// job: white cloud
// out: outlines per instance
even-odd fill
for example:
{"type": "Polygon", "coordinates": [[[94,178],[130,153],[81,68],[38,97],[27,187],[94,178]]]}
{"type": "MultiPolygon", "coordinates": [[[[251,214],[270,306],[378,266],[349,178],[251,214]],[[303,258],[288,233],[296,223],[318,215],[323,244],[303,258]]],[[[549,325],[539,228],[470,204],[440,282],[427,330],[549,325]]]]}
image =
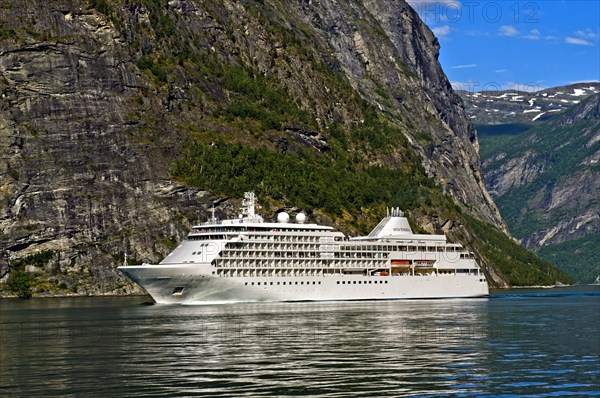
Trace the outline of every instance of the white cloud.
{"type": "Polygon", "coordinates": [[[565,40],[566,43],[570,44],[579,45],[591,46],[594,44],[593,43],[587,40],[579,38],[567,37],[565,40]]]}
{"type": "Polygon", "coordinates": [[[531,40],[539,40],[541,37],[541,32],[537,29],[532,29],[528,35],[524,35],[523,38],[531,40]]]}
{"type": "Polygon", "coordinates": [[[450,32],[450,27],[447,25],[439,27],[437,27],[432,29],[432,32],[438,37],[443,37],[447,36],[450,32]]]}
{"type": "Polygon", "coordinates": [[[575,35],[583,39],[596,39],[600,36],[598,34],[593,32],[589,29],[584,30],[586,31],[580,30],[575,32],[575,35]]]}
{"type": "Polygon", "coordinates": [[[510,37],[517,36],[520,34],[518,30],[512,26],[508,25],[504,25],[499,27],[499,34],[502,36],[506,36],[510,37]]]}
{"type": "Polygon", "coordinates": [[[468,36],[480,37],[485,36],[489,36],[490,34],[489,32],[477,30],[469,30],[465,32],[468,36]]]}
{"type": "Polygon", "coordinates": [[[477,67],[477,64],[463,64],[465,65],[461,65],[451,66],[452,69],[461,69],[472,68],[477,67]]]}
{"type": "Polygon", "coordinates": [[[494,71],[496,72],[494,73],[503,73],[509,71],[506,69],[499,69],[494,71]]]}

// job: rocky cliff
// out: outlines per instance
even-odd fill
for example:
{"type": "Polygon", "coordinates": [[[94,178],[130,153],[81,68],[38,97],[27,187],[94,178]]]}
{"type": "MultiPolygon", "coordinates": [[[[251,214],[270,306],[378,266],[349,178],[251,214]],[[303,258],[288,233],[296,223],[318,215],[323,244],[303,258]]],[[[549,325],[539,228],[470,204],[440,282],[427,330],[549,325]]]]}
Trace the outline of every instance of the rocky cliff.
{"type": "MultiPolygon", "coordinates": [[[[413,185],[391,186],[384,196],[365,190],[361,205],[345,203],[365,213],[348,218],[317,210],[315,214],[349,231],[363,230],[373,224],[385,201],[399,196],[430,231],[443,228],[463,241],[476,239],[471,228],[459,220],[461,210],[502,230],[506,228],[481,179],[476,133],[466,119],[460,98],[454,93],[437,60],[440,44],[407,3],[395,0],[298,2],[155,0],[30,1],[2,0],[0,9],[0,146],[4,155],[0,164],[0,248],[4,255],[1,275],[6,275],[8,262],[21,264],[40,276],[37,292],[73,292],[79,294],[124,293],[133,289],[114,269],[128,252],[132,261],[158,262],[184,235],[191,222],[207,218],[207,209],[216,203],[218,216],[235,214],[241,184],[218,189],[189,178],[198,159],[185,162],[195,143],[220,150],[234,142],[278,156],[302,154],[324,167],[342,168],[350,176],[369,172],[376,187],[381,169],[413,179],[413,185]],[[420,191],[407,200],[402,194],[420,191]]],[[[256,188],[270,198],[271,207],[298,205],[286,195],[277,196],[264,186],[256,188]]],[[[507,280],[491,261],[484,262],[489,275],[502,286],[507,280]]],[[[233,170],[233,162],[224,162],[221,170],[246,179],[248,169],[233,170]]]]}

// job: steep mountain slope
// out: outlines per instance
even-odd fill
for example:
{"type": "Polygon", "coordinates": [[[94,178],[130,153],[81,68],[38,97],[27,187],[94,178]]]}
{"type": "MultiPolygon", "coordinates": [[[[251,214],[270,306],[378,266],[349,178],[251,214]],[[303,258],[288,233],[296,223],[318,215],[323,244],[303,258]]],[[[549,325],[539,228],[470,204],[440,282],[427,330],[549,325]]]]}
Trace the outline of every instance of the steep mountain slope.
{"type": "Polygon", "coordinates": [[[593,282],[600,274],[600,257],[597,251],[600,234],[600,170],[598,164],[600,157],[600,93],[585,98],[570,108],[522,133],[514,135],[484,135],[480,136],[482,148],[481,152],[486,183],[514,235],[528,248],[537,251],[546,259],[554,263],[575,277],[578,282],[593,282]]]}
{"type": "Polygon", "coordinates": [[[283,206],[300,206],[315,218],[351,232],[366,232],[384,212],[386,204],[410,209],[413,221],[427,231],[442,230],[475,248],[493,282],[499,285],[549,283],[568,278],[524,252],[511,253],[516,261],[509,265],[504,253],[492,250],[498,241],[517,247],[500,232],[506,228],[482,182],[475,133],[437,60],[439,46],[434,36],[405,2],[392,0],[299,2],[152,0],[35,1],[25,2],[3,0],[0,9],[0,92],[0,145],[5,156],[0,163],[0,216],[1,248],[11,265],[36,274],[38,291],[87,293],[122,292],[132,289],[114,269],[126,251],[134,261],[158,261],[183,237],[190,223],[205,218],[214,202],[219,216],[235,214],[241,193],[249,188],[257,191],[268,214],[283,206]],[[478,239],[474,234],[475,227],[489,231],[490,240],[478,239]]]}

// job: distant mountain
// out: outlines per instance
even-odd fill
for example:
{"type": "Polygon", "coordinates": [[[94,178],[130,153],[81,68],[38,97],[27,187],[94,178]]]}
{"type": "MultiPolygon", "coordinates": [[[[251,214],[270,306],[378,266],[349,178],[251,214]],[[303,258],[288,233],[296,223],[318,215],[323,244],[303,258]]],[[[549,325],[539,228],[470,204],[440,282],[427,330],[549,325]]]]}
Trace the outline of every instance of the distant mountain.
{"type": "Polygon", "coordinates": [[[459,90],[457,92],[463,99],[467,113],[472,123],[476,125],[485,125],[526,124],[547,120],[558,113],[567,109],[571,106],[579,103],[585,98],[600,91],[600,82],[587,82],[546,89],[534,92],[517,91],[513,90],[472,92],[459,90]]]}
{"type": "Polygon", "coordinates": [[[527,249],[531,249],[569,273],[579,282],[593,282],[600,273],[600,255],[597,249],[600,245],[600,96],[600,83],[588,83],[561,87],[523,95],[522,101],[511,101],[508,92],[462,93],[469,116],[484,123],[478,125],[480,149],[485,181],[511,231],[527,249]],[[567,103],[570,107],[563,109],[567,103]]]}

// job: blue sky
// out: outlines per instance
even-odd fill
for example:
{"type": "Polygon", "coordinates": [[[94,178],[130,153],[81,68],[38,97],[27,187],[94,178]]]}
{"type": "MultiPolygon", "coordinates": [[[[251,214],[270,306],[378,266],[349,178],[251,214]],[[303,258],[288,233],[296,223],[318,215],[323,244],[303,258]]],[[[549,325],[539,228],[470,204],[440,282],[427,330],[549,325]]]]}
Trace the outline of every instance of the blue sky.
{"type": "Polygon", "coordinates": [[[555,0],[524,1],[518,0],[408,0],[439,39],[441,45],[440,60],[443,68],[454,87],[472,91],[480,91],[486,89],[517,89],[531,91],[583,81],[600,81],[600,0],[575,0],[571,1],[555,0]]]}

